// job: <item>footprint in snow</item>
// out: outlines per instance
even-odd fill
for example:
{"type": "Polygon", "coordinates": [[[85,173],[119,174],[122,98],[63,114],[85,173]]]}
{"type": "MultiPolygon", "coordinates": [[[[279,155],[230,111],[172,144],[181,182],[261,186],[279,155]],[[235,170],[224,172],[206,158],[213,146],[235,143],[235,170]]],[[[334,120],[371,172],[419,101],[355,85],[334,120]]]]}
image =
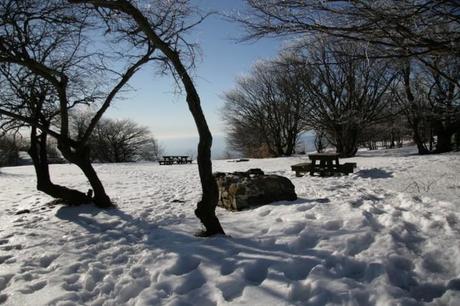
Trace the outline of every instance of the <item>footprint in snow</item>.
{"type": "Polygon", "coordinates": [[[12,274],[7,274],[3,275],[0,275],[0,291],[4,290],[8,285],[10,281],[14,275],[12,274]]]}
{"type": "Polygon", "coordinates": [[[47,281],[45,280],[41,281],[39,281],[35,283],[27,285],[25,288],[17,290],[20,292],[24,294],[31,294],[37,291],[42,289],[47,285],[47,281]]]}
{"type": "Polygon", "coordinates": [[[15,250],[19,250],[23,249],[23,246],[19,244],[15,245],[5,245],[1,247],[0,248],[1,250],[8,251],[15,250]]]}
{"type": "Polygon", "coordinates": [[[455,230],[460,231],[460,223],[458,219],[455,214],[451,213],[445,217],[446,219],[447,225],[448,223],[449,227],[455,230]]]}
{"type": "Polygon", "coordinates": [[[259,216],[262,217],[269,215],[271,212],[271,210],[270,209],[266,209],[259,213],[259,216]]]}
{"type": "Polygon", "coordinates": [[[312,258],[294,258],[285,263],[281,266],[281,270],[283,271],[286,278],[293,281],[301,280],[306,279],[312,269],[316,266],[322,262],[318,259],[312,258]]]}
{"type": "Polygon", "coordinates": [[[221,283],[219,283],[215,286],[220,289],[222,293],[223,298],[227,301],[230,302],[236,298],[240,297],[245,287],[244,282],[238,281],[225,281],[221,283]]]}
{"type": "Polygon", "coordinates": [[[266,279],[269,265],[270,265],[268,261],[258,259],[253,262],[246,264],[243,269],[244,271],[244,278],[249,282],[256,285],[259,285],[266,279]]]}
{"type": "Polygon", "coordinates": [[[9,260],[11,257],[12,259],[12,255],[3,255],[5,256],[0,256],[0,264],[2,264],[9,260]]]}
{"type": "Polygon", "coordinates": [[[8,295],[4,294],[0,294],[0,304],[5,303],[7,301],[8,297],[8,295]]]}
{"type": "Polygon", "coordinates": [[[43,255],[43,256],[39,258],[39,265],[43,268],[47,268],[55,259],[59,257],[59,255],[57,254],[50,254],[48,255],[43,255]]]}
{"type": "Polygon", "coordinates": [[[332,221],[328,221],[323,224],[323,228],[330,231],[335,231],[341,229],[343,226],[343,221],[341,220],[330,220],[332,221]]]}
{"type": "Polygon", "coordinates": [[[307,211],[313,208],[314,206],[315,205],[311,205],[307,204],[308,205],[303,205],[296,208],[297,211],[302,212],[307,211]]]}
{"type": "Polygon", "coordinates": [[[345,253],[350,256],[354,256],[368,249],[375,240],[374,236],[370,233],[366,233],[362,235],[356,235],[346,240],[346,249],[345,253]]]}
{"type": "Polygon", "coordinates": [[[311,285],[308,283],[306,284],[303,282],[296,281],[291,284],[290,288],[289,297],[292,301],[304,301],[308,300],[312,297],[311,290],[311,285]]]}
{"type": "Polygon", "coordinates": [[[222,264],[221,269],[220,268],[221,275],[228,275],[232,273],[236,270],[237,265],[235,261],[231,260],[224,260],[222,264]]]}
{"type": "Polygon", "coordinates": [[[441,273],[446,272],[444,266],[439,262],[438,261],[435,254],[429,254],[425,255],[422,261],[422,267],[426,270],[433,273],[441,273]]]}
{"type": "Polygon", "coordinates": [[[306,224],[307,223],[301,222],[299,223],[297,223],[285,229],[284,230],[284,234],[291,235],[297,234],[299,233],[305,228],[306,224]]]}
{"type": "Polygon", "coordinates": [[[312,233],[307,230],[303,230],[305,231],[300,232],[298,236],[300,236],[289,244],[289,247],[294,250],[297,251],[313,248],[319,243],[319,237],[313,233],[312,233]]]}
{"type": "Polygon", "coordinates": [[[182,295],[182,294],[186,294],[191,291],[195,289],[197,289],[201,287],[206,283],[206,279],[199,270],[194,270],[181,279],[182,283],[175,289],[175,292],[182,295]]]}
{"type": "Polygon", "coordinates": [[[201,261],[201,260],[195,257],[191,256],[186,256],[180,255],[174,264],[170,268],[166,269],[166,272],[176,275],[183,275],[188,273],[194,270],[200,265],[201,261]]]}

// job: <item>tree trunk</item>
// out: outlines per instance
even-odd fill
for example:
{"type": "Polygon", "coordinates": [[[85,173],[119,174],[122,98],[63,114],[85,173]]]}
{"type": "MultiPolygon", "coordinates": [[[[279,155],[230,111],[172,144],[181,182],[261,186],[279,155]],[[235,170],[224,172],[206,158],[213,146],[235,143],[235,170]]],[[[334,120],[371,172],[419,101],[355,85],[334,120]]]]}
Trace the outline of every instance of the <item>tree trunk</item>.
{"type": "Polygon", "coordinates": [[[459,151],[460,149],[460,131],[457,131],[455,134],[455,141],[456,151],[459,151]]]}
{"type": "Polygon", "coordinates": [[[223,229],[215,213],[218,200],[219,193],[216,181],[212,173],[211,151],[212,141],[212,136],[208,126],[200,104],[200,99],[192,80],[180,59],[179,54],[168,45],[160,40],[152,30],[147,29],[146,33],[153,43],[159,47],[172,63],[181,80],[187,95],[186,99],[190,111],[196,124],[199,136],[198,153],[197,160],[203,195],[201,201],[197,202],[197,207],[195,213],[206,228],[204,232],[200,233],[201,236],[209,236],[217,234],[225,234],[223,229]]]}
{"type": "Polygon", "coordinates": [[[297,133],[295,129],[294,131],[290,131],[288,132],[286,152],[285,151],[285,156],[291,156],[295,151],[297,136],[298,133],[297,133]]]}
{"type": "Polygon", "coordinates": [[[107,208],[114,207],[114,205],[111,201],[109,197],[106,193],[102,183],[99,178],[90,161],[89,156],[85,156],[83,159],[75,163],[83,172],[87,178],[94,192],[93,201],[97,207],[103,208],[107,208]]]}
{"type": "MultiPolygon", "coordinates": [[[[186,73],[184,68],[182,80],[187,93],[187,102],[196,124],[199,135],[199,139],[197,160],[202,188],[203,195],[201,201],[197,202],[197,207],[195,213],[206,229],[200,235],[205,237],[217,234],[225,234],[223,229],[215,213],[219,194],[218,187],[212,172],[211,152],[212,140],[212,136],[201,108],[200,100],[192,81],[186,73]]],[[[176,64],[182,67],[181,63],[176,64]]]]}
{"type": "Polygon", "coordinates": [[[336,133],[336,153],[340,154],[341,158],[351,157],[355,156],[358,150],[358,145],[357,147],[358,139],[358,135],[356,131],[352,128],[345,128],[347,129],[340,128],[336,133]]]}
{"type": "Polygon", "coordinates": [[[72,153],[71,148],[64,144],[58,142],[58,147],[66,159],[79,167],[82,171],[88,180],[91,186],[94,193],[92,200],[97,207],[102,208],[110,208],[114,206],[110,199],[106,193],[102,183],[98,177],[96,172],[93,167],[91,163],[90,156],[90,150],[87,146],[79,147],[72,153]]]}
{"type": "Polygon", "coordinates": [[[426,146],[425,142],[421,136],[419,130],[419,126],[417,118],[416,120],[415,118],[413,126],[411,123],[411,126],[413,130],[413,140],[416,145],[418,150],[418,154],[422,155],[429,154],[430,152],[426,146]]]}
{"type": "Polygon", "coordinates": [[[435,153],[443,153],[452,151],[452,141],[453,131],[438,130],[436,131],[437,137],[437,142],[436,146],[435,153]]]}
{"type": "Polygon", "coordinates": [[[416,103],[415,98],[412,92],[410,75],[411,73],[411,65],[410,61],[407,61],[402,69],[404,86],[405,91],[407,100],[409,105],[409,109],[406,113],[407,118],[410,126],[413,132],[413,140],[417,146],[419,154],[427,154],[431,152],[426,148],[425,142],[420,134],[420,120],[421,122],[420,114],[421,110],[416,103]]]}
{"type": "Polygon", "coordinates": [[[40,136],[37,135],[37,129],[32,126],[31,139],[31,145],[28,152],[32,159],[36,174],[37,180],[37,189],[49,195],[54,198],[62,199],[64,203],[67,203],[71,205],[77,205],[87,203],[91,203],[92,199],[83,193],[76,190],[71,189],[58,185],[52,183],[50,178],[48,161],[47,156],[47,133],[42,132],[40,136]]]}
{"type": "Polygon", "coordinates": [[[111,1],[77,0],[69,0],[73,3],[92,3],[97,7],[104,7],[111,10],[126,13],[139,26],[139,30],[143,31],[152,45],[160,51],[167,57],[182,83],[187,95],[186,99],[190,111],[196,124],[199,136],[198,153],[197,160],[202,189],[203,193],[201,201],[198,202],[195,213],[207,230],[200,235],[204,236],[208,236],[216,234],[225,234],[215,214],[215,210],[218,202],[218,189],[217,184],[212,174],[211,152],[212,136],[203,113],[200,103],[200,99],[192,80],[181,60],[179,55],[179,51],[172,47],[170,42],[164,40],[157,34],[147,18],[142,12],[129,1],[125,0],[111,1]]]}

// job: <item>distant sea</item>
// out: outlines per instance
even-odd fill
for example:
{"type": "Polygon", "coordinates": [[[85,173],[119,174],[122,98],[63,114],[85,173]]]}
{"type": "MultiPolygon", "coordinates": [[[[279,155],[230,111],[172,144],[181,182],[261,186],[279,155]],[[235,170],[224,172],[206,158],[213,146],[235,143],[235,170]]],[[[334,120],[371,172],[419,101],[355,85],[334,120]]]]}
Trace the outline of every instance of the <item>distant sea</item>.
{"type": "MultiPolygon", "coordinates": [[[[163,150],[165,155],[187,155],[192,156],[196,158],[197,147],[198,143],[198,137],[181,137],[179,138],[160,138],[159,143],[163,150]]],[[[212,159],[221,159],[225,157],[226,147],[226,141],[224,135],[214,135],[213,138],[213,143],[211,151],[212,155],[212,159]]],[[[314,133],[308,132],[301,135],[297,148],[298,152],[304,151],[305,152],[310,152],[315,151],[314,142],[314,133]]]]}

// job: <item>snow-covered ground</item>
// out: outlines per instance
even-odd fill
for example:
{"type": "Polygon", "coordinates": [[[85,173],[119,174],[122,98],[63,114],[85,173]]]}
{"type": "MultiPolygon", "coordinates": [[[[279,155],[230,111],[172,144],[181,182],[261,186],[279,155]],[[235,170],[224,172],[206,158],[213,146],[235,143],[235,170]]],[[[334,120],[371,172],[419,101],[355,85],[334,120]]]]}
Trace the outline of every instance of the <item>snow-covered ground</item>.
{"type": "MultiPolygon", "coordinates": [[[[299,199],[294,202],[280,202],[237,213],[218,208],[218,214],[228,237],[197,238],[192,235],[201,228],[192,211],[201,194],[196,164],[188,165],[160,166],[154,163],[113,165],[105,164],[95,166],[109,193],[120,209],[100,211],[90,206],[70,207],[47,205],[52,199],[36,191],[33,170],[30,166],[3,168],[0,172],[0,304],[13,305],[324,305],[415,305],[427,303],[438,305],[460,305],[460,154],[417,156],[406,149],[362,153],[350,160],[358,163],[358,170],[350,176],[324,178],[307,176],[296,178],[289,166],[305,159],[301,157],[255,160],[245,163],[213,162],[215,171],[235,171],[258,167],[266,172],[287,176],[295,185],[299,199]],[[15,215],[21,209],[31,209],[29,214],[15,215]]],[[[85,191],[89,188],[79,170],[69,165],[56,165],[51,167],[54,181],[85,191]]]]}

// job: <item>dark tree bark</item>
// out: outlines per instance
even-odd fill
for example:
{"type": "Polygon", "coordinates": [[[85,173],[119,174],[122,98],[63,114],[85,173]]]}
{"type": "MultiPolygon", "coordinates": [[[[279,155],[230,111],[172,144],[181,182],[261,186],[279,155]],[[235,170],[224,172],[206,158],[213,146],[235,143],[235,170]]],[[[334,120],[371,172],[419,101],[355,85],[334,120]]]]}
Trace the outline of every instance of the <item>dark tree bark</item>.
{"type": "Polygon", "coordinates": [[[50,177],[47,153],[47,133],[42,131],[40,135],[38,135],[37,127],[32,127],[31,130],[30,147],[28,151],[29,154],[32,159],[36,174],[37,182],[37,189],[57,199],[61,199],[66,203],[73,205],[83,204],[92,202],[91,198],[83,193],[76,190],[71,189],[52,183],[50,177]]]}
{"type": "Polygon", "coordinates": [[[411,73],[411,66],[410,61],[406,62],[402,71],[403,75],[403,84],[406,97],[408,104],[406,115],[413,134],[413,140],[416,145],[418,149],[418,154],[428,154],[430,153],[425,143],[424,139],[420,133],[420,127],[422,119],[420,117],[422,113],[420,109],[415,100],[415,98],[412,92],[410,75],[411,73]]]}
{"type": "Polygon", "coordinates": [[[442,122],[434,122],[434,134],[437,135],[437,140],[436,147],[434,151],[434,153],[444,153],[452,151],[453,147],[452,138],[455,132],[455,131],[452,126],[447,126],[447,127],[442,124],[442,122]]]}
{"type": "Polygon", "coordinates": [[[344,158],[351,157],[355,156],[358,150],[358,137],[359,137],[357,129],[355,129],[348,127],[340,127],[335,131],[336,137],[336,153],[340,154],[340,157],[344,158]]]}
{"type": "Polygon", "coordinates": [[[90,148],[87,146],[80,146],[72,152],[69,147],[68,147],[58,143],[58,147],[61,152],[65,158],[80,168],[88,180],[93,190],[94,194],[92,200],[97,207],[103,208],[107,208],[114,207],[114,205],[111,201],[104,188],[102,183],[99,178],[91,163],[90,154],[90,148]]]}

